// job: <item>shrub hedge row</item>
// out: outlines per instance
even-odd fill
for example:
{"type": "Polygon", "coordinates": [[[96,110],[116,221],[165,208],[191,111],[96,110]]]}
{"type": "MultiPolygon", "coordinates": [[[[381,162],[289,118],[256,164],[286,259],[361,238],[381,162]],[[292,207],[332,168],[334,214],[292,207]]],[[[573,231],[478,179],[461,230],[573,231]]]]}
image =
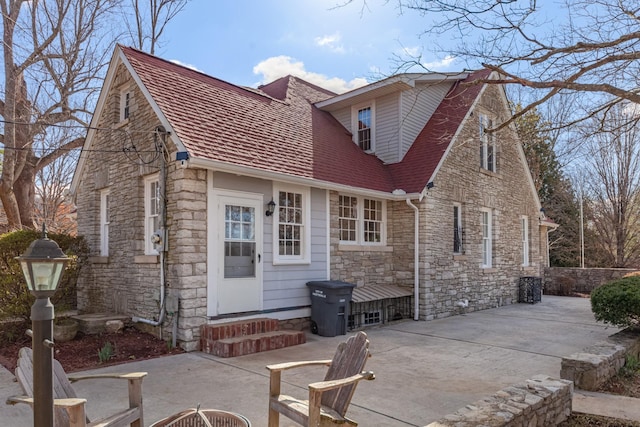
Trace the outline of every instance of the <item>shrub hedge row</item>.
{"type": "MultiPolygon", "coordinates": [[[[14,338],[16,333],[11,326],[26,322],[30,317],[30,311],[34,298],[27,289],[23,273],[19,263],[15,258],[23,254],[31,243],[42,236],[41,232],[33,230],[20,230],[0,235],[0,321],[2,325],[0,337],[0,342],[14,338]]],[[[52,300],[57,313],[76,308],[76,284],[80,269],[90,252],[84,238],[63,234],[49,233],[48,237],[56,242],[70,259],[57,290],[52,300]]]]}

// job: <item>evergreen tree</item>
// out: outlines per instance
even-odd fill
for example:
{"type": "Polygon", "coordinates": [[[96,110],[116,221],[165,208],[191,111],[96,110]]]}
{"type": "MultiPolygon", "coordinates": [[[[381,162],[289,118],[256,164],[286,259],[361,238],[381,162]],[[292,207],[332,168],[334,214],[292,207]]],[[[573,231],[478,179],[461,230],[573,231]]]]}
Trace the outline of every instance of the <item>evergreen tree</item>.
{"type": "MultiPolygon", "coordinates": [[[[537,110],[532,110],[520,117],[514,122],[533,178],[534,184],[544,210],[547,217],[559,224],[559,228],[549,234],[549,251],[550,265],[559,267],[580,266],[580,234],[579,206],[570,181],[564,175],[554,150],[555,142],[550,136],[550,124],[544,121],[537,110]]],[[[521,111],[520,105],[515,107],[516,112],[521,111]]]]}

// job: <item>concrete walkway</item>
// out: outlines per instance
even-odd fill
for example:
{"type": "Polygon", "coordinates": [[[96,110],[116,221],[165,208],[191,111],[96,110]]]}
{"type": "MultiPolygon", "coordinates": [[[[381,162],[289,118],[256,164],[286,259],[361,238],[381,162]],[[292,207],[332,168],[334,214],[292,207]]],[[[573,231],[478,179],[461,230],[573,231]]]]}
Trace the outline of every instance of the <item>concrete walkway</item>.
{"type": "MultiPolygon", "coordinates": [[[[348,415],[364,426],[423,426],[470,403],[512,384],[521,382],[537,374],[559,377],[561,357],[578,351],[619,331],[595,322],[588,299],[543,296],[542,302],[534,305],[518,304],[426,322],[410,320],[366,330],[371,342],[372,357],[366,367],[376,373],[376,381],[361,383],[356,391],[348,415]]],[[[268,374],[265,365],[287,361],[331,358],[336,346],[346,337],[324,337],[308,334],[306,345],[229,359],[221,359],[199,352],[177,355],[100,369],[95,372],[147,371],[149,375],[144,382],[145,425],[188,407],[217,408],[241,413],[250,419],[254,427],[266,427],[267,421],[268,374]]],[[[126,386],[114,380],[77,383],[76,390],[80,396],[88,398],[88,416],[100,417],[111,412],[115,401],[126,406],[126,386]]],[[[325,372],[318,368],[307,368],[297,372],[287,371],[284,376],[283,392],[303,397],[308,383],[321,380],[325,372]]],[[[1,426],[21,427],[33,424],[29,408],[0,405],[1,426]]],[[[3,398],[20,392],[7,370],[0,370],[0,392],[3,398]]],[[[293,424],[282,418],[281,426],[293,424]]]]}

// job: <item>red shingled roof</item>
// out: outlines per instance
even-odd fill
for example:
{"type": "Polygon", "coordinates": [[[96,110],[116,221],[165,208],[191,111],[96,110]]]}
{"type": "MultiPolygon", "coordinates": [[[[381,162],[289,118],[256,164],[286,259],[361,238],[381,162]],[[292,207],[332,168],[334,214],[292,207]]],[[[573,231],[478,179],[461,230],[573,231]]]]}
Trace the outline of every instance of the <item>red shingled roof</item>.
{"type": "Polygon", "coordinates": [[[257,90],[240,87],[128,47],[120,47],[131,66],[192,157],[227,163],[243,167],[367,189],[388,192],[400,188],[410,192],[421,192],[439,162],[455,132],[479,91],[479,85],[469,86],[455,85],[416,140],[402,162],[392,165],[385,165],[374,155],[365,153],[352,142],[351,135],[330,113],[319,110],[312,104],[336,95],[292,76],[282,78],[257,90]]]}
{"type": "Polygon", "coordinates": [[[456,82],[444,98],[414,142],[401,162],[389,165],[395,180],[397,188],[401,188],[410,193],[422,191],[433,175],[455,134],[481,90],[483,84],[472,84],[476,80],[489,78],[490,70],[481,70],[470,74],[466,79],[456,82]]]}

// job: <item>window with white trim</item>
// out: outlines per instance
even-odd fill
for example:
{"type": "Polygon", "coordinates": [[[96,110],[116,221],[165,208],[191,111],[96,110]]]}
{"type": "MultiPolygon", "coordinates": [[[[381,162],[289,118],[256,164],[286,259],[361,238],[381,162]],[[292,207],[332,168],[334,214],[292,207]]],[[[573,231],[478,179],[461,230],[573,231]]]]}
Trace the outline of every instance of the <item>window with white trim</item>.
{"type": "Polygon", "coordinates": [[[153,175],[145,178],[144,182],[145,204],[145,255],[157,255],[159,252],[152,238],[155,233],[160,229],[160,207],[161,199],[158,174],[153,175]]]}
{"type": "Polygon", "coordinates": [[[367,104],[354,107],[352,111],[352,124],[354,139],[354,141],[363,151],[370,152],[374,151],[375,139],[375,128],[374,121],[375,109],[373,104],[367,104]]]}
{"type": "Polygon", "coordinates": [[[521,216],[521,228],[522,236],[521,234],[522,246],[522,266],[529,266],[529,218],[526,216],[521,216]]]}
{"type": "Polygon", "coordinates": [[[120,118],[119,116],[120,121],[124,121],[128,119],[130,114],[131,94],[130,90],[128,89],[123,89],[120,93],[120,110],[119,108],[120,118]]]}
{"type": "Polygon", "coordinates": [[[339,232],[340,242],[346,244],[385,244],[386,234],[386,204],[384,201],[360,197],[345,195],[339,195],[338,205],[339,213],[339,232]]]}
{"type": "Polygon", "coordinates": [[[100,256],[109,256],[109,232],[110,216],[109,209],[110,193],[109,189],[103,189],[100,193],[100,256]]]}
{"type": "Polygon", "coordinates": [[[480,162],[481,168],[494,172],[496,172],[496,154],[494,133],[488,133],[486,129],[492,129],[494,125],[493,119],[489,116],[482,113],[478,113],[479,121],[480,149],[480,162]]]}
{"type": "Polygon", "coordinates": [[[339,229],[340,241],[357,243],[358,215],[358,205],[356,197],[341,195],[339,197],[339,229]]]}
{"type": "Polygon", "coordinates": [[[462,205],[456,202],[453,206],[453,254],[461,254],[464,252],[463,245],[463,236],[464,231],[462,227],[462,205]]]}
{"type": "Polygon", "coordinates": [[[480,214],[481,212],[481,220],[482,242],[482,257],[481,268],[492,268],[492,212],[490,209],[486,209],[482,208],[480,214]]]}
{"type": "Polygon", "coordinates": [[[308,189],[296,187],[279,188],[274,199],[278,201],[274,218],[274,247],[274,263],[305,263],[310,261],[310,197],[308,189]]]}

